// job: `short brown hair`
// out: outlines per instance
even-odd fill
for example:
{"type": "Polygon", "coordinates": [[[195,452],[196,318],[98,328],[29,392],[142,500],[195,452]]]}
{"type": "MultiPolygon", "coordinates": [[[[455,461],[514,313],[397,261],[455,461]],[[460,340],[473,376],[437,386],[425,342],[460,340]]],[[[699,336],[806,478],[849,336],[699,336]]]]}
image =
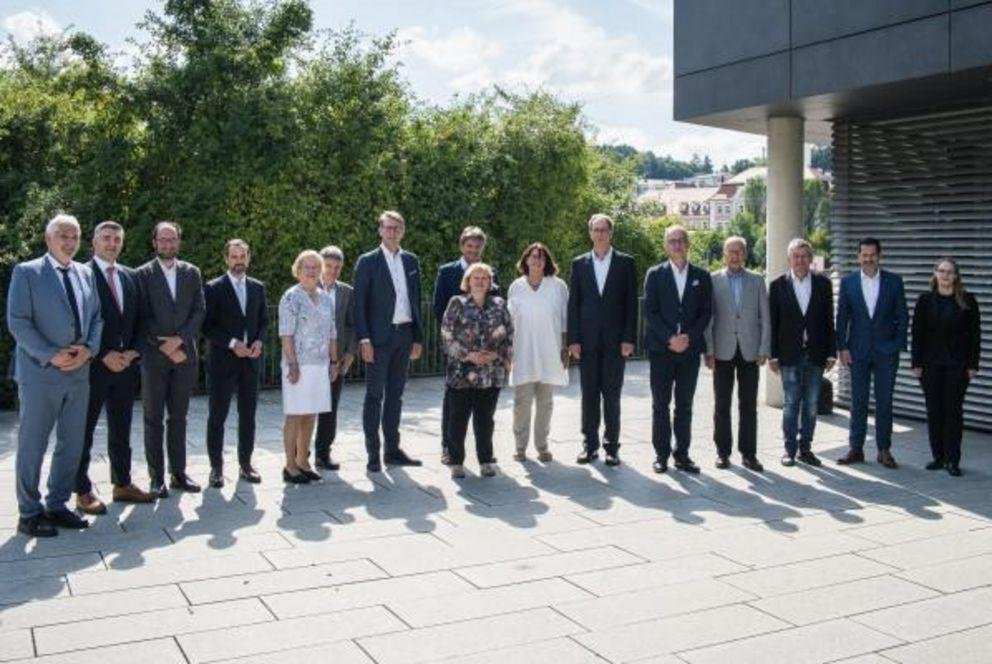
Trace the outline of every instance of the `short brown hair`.
{"type": "Polygon", "coordinates": [[[230,248],[233,246],[237,246],[243,248],[249,256],[251,251],[249,246],[247,242],[241,239],[237,238],[232,238],[227,241],[224,246],[224,252],[223,256],[225,259],[228,257],[230,248]]]}
{"type": "Polygon", "coordinates": [[[378,218],[378,224],[380,228],[384,221],[389,220],[397,222],[405,228],[405,220],[399,212],[392,210],[383,211],[378,218]]]}
{"type": "Polygon", "coordinates": [[[169,220],[164,220],[156,223],[153,229],[152,236],[152,240],[156,239],[159,231],[162,227],[169,226],[174,229],[179,239],[182,239],[182,230],[180,226],[177,222],[169,220]]]}
{"type": "Polygon", "coordinates": [[[547,246],[540,242],[533,242],[525,249],[520,258],[517,265],[517,270],[520,275],[528,274],[527,259],[534,250],[538,250],[543,254],[545,261],[544,276],[558,275],[558,268],[547,246]]]}
{"type": "Polygon", "coordinates": [[[459,246],[462,246],[468,240],[474,239],[479,240],[484,244],[487,242],[487,234],[478,226],[467,226],[461,233],[459,240],[459,246]]]}

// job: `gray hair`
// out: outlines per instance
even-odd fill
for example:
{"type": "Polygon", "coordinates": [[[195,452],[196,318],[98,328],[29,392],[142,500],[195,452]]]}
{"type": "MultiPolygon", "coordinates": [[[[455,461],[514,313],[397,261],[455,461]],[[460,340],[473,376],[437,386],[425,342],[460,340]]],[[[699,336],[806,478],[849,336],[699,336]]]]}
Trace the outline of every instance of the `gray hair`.
{"type": "Polygon", "coordinates": [[[345,258],[342,250],[337,245],[328,245],[321,249],[319,253],[322,259],[329,259],[341,261],[343,263],[345,258]]]}
{"type": "Polygon", "coordinates": [[[104,231],[109,231],[120,234],[123,238],[125,233],[124,228],[118,222],[110,220],[102,221],[94,228],[93,235],[94,239],[104,231]]]}
{"type": "Polygon", "coordinates": [[[748,245],[747,241],[744,237],[740,236],[730,236],[725,239],[723,244],[724,250],[730,245],[735,243],[740,245],[746,253],[748,249],[748,245]]]}
{"type": "Polygon", "coordinates": [[[807,250],[812,258],[814,254],[813,247],[805,238],[795,238],[789,242],[787,249],[787,256],[791,256],[796,251],[803,249],[807,250]]]}
{"type": "Polygon", "coordinates": [[[58,213],[47,224],[45,230],[45,235],[48,236],[52,235],[59,230],[63,228],[70,227],[74,228],[78,232],[80,232],[80,225],[76,217],[63,213],[58,213]]]}

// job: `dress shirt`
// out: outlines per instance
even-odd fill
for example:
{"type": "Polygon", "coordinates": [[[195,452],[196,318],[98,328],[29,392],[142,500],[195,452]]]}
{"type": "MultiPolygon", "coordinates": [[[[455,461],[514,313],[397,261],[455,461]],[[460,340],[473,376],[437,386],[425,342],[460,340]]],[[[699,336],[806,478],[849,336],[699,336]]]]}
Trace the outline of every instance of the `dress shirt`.
{"type": "Polygon", "coordinates": [[[467,270],[469,264],[463,255],[458,261],[461,268],[463,272],[467,270]]]}
{"type": "Polygon", "coordinates": [[[173,260],[171,267],[167,267],[165,263],[159,258],[159,265],[163,272],[173,301],[176,300],[177,274],[177,260],[173,260]]]}
{"type": "MultiPolygon", "coordinates": [[[[246,315],[247,309],[247,305],[246,276],[238,277],[228,270],[227,274],[237,298],[243,315],[246,315]]],[[[238,341],[247,342],[247,330],[242,339],[232,338],[229,343],[229,348],[234,348],[238,341]]]]}
{"type": "MultiPolygon", "coordinates": [[[[73,287],[79,322],[84,320],[83,301],[83,297],[84,291],[80,275],[77,272],[74,264],[70,261],[68,268],[68,274],[73,287]]],[[[68,295],[59,270],[67,266],[62,266],[49,252],[46,257],[50,265],[56,272],[60,286],[68,299],[68,295]]]]}
{"type": "Polygon", "coordinates": [[[878,299],[880,283],[880,272],[877,271],[873,278],[861,271],[861,284],[863,296],[870,316],[873,319],[878,299]]]}
{"type": "Polygon", "coordinates": [[[122,281],[119,273],[121,269],[114,263],[112,264],[94,255],[94,261],[110,285],[111,280],[112,282],[111,287],[117,295],[117,303],[122,311],[124,306],[124,293],[122,281]],[[113,279],[108,272],[108,268],[114,268],[113,273],[113,279]]]}
{"type": "Polygon", "coordinates": [[[736,308],[740,309],[743,291],[743,280],[745,273],[744,268],[735,271],[727,269],[728,280],[736,308]]]}
{"type": "Polygon", "coordinates": [[[675,282],[680,302],[682,301],[684,294],[687,280],[689,264],[687,260],[685,264],[681,269],[673,262],[671,262],[672,272],[675,282]]]}
{"type": "Polygon", "coordinates": [[[394,286],[395,300],[394,311],[392,321],[394,325],[410,323],[413,319],[410,307],[405,270],[400,249],[393,253],[383,243],[381,247],[394,286]]]}
{"type": "Polygon", "coordinates": [[[613,251],[612,246],[605,255],[601,258],[596,255],[595,251],[592,252],[594,272],[600,296],[604,291],[605,285],[612,259],[613,251]]]}
{"type": "MultiPolygon", "coordinates": [[[[812,274],[810,271],[805,278],[801,279],[796,275],[794,271],[790,271],[791,282],[798,304],[804,317],[808,310],[812,293],[812,274]]],[[[804,326],[803,335],[803,344],[805,347],[808,342],[808,333],[804,326]]]]}

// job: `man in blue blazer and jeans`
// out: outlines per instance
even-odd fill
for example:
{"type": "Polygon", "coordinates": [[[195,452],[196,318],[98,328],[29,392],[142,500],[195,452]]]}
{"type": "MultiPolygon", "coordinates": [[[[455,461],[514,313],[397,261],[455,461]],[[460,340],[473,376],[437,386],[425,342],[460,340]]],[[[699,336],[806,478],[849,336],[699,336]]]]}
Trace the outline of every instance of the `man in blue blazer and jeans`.
{"type": "Polygon", "coordinates": [[[673,431],[670,411],[673,389],[675,398],[674,429],[676,448],[673,456],[676,469],[695,474],[700,470],[689,456],[691,439],[692,407],[700,365],[700,355],[705,352],[705,332],[712,316],[712,282],[709,272],[688,263],[689,237],[683,226],[674,225],[667,228],[665,234],[665,248],[669,260],[650,269],[646,275],[644,293],[645,347],[649,355],[652,398],[652,442],[657,456],[652,468],[658,473],[666,473],[673,431]]]}
{"type": "Polygon", "coordinates": [[[366,391],[363,409],[363,425],[368,459],[367,470],[379,473],[382,461],[389,465],[420,466],[421,462],[406,455],[400,448],[399,427],[403,392],[410,362],[419,358],[422,352],[423,333],[419,260],[415,255],[399,248],[405,229],[405,220],[397,211],[385,211],[378,219],[378,232],[382,241],[380,247],[364,254],[357,261],[354,274],[355,330],[366,371],[366,391]],[[386,448],[380,461],[380,450],[383,440],[386,448]]]}
{"type": "Polygon", "coordinates": [[[859,242],[858,259],[861,269],[844,277],[841,281],[838,298],[837,331],[837,346],[840,363],[850,369],[851,399],[849,450],[837,463],[844,465],[865,462],[863,448],[867,430],[867,418],[870,387],[874,380],[876,446],[878,450],[878,462],[888,468],[896,468],[897,464],[891,453],[892,417],[892,399],[900,352],[907,347],[908,314],[902,277],[879,267],[881,252],[880,242],[874,238],[864,238],[859,242]]]}

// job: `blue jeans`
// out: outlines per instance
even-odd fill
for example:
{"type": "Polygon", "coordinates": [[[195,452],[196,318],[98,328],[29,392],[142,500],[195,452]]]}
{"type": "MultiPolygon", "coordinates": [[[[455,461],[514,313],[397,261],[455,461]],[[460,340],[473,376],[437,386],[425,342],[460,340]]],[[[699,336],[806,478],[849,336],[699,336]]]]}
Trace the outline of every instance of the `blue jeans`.
{"type": "Polygon", "coordinates": [[[893,394],[896,375],[899,364],[899,354],[890,355],[878,353],[874,353],[865,359],[853,359],[850,368],[851,394],[851,413],[849,437],[850,448],[862,451],[867,433],[868,408],[872,381],[874,384],[875,430],[876,444],[879,451],[890,449],[893,424],[893,394]]]}
{"type": "Polygon", "coordinates": [[[781,366],[781,373],[784,397],[783,406],[783,434],[786,453],[791,456],[795,456],[797,451],[804,452],[810,451],[815,429],[823,367],[810,363],[807,353],[802,352],[796,365],[781,366]],[[800,428],[800,414],[802,418],[800,428]]]}

